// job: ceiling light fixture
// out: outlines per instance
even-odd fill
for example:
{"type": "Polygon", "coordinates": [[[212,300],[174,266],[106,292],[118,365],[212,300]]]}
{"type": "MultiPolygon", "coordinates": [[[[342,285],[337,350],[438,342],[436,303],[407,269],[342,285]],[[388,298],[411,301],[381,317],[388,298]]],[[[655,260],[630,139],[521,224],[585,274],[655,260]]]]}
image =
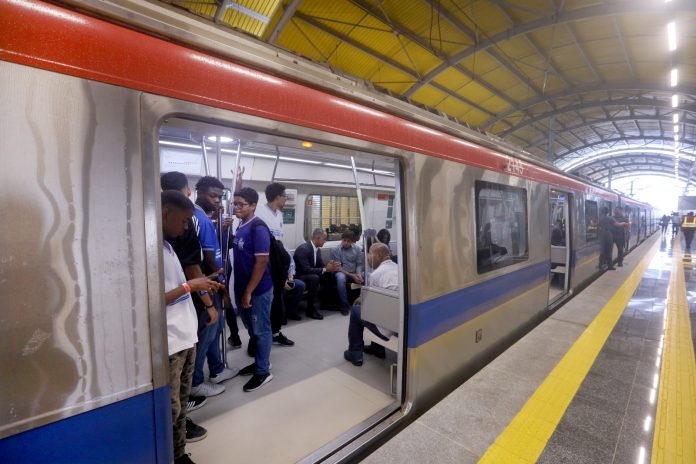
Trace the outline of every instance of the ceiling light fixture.
{"type": "Polygon", "coordinates": [[[674,94],[672,97],[672,106],[673,108],[677,108],[679,105],[679,98],[678,94],[674,94]]]}
{"type": "Polygon", "coordinates": [[[679,115],[678,113],[674,113],[673,116],[673,123],[676,124],[679,122],[679,115]]]}

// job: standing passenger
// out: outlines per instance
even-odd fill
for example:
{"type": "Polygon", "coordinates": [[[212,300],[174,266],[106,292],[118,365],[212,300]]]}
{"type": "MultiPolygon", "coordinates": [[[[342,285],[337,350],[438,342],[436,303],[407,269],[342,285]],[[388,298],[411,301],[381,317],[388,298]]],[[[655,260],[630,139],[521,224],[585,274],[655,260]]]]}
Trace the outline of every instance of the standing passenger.
{"type": "Polygon", "coordinates": [[[671,219],[672,223],[672,238],[676,237],[677,235],[682,221],[680,216],[678,212],[673,212],[672,215],[671,219]]]}
{"type": "MultiPolygon", "coordinates": [[[[215,291],[220,287],[219,283],[205,277],[199,277],[187,281],[180,263],[171,245],[164,239],[163,244],[163,262],[168,344],[170,396],[173,431],[173,444],[175,464],[192,464],[193,462],[185,451],[187,430],[186,423],[186,406],[189,397],[194,366],[197,337],[197,315],[190,296],[192,291],[215,291]]],[[[193,213],[194,206],[183,193],[175,190],[166,190],[161,193],[162,211],[162,229],[164,237],[177,237],[187,229],[187,223],[193,213]]]]}
{"type": "MultiPolygon", "coordinates": [[[[280,330],[283,320],[287,318],[299,321],[298,306],[305,289],[305,284],[300,279],[295,280],[295,264],[291,258],[286,280],[282,282],[274,282],[274,289],[271,313],[271,322],[273,337],[273,343],[285,346],[293,346],[294,342],[286,337],[280,330]],[[290,292],[289,305],[285,308],[283,295],[286,289],[286,285],[291,288],[290,292]]],[[[282,210],[287,199],[284,185],[275,182],[268,185],[265,190],[266,204],[259,205],[255,212],[256,217],[264,221],[275,238],[284,245],[283,216],[282,210]]]]}
{"type": "MultiPolygon", "coordinates": [[[[222,300],[220,292],[216,291],[213,295],[213,300],[218,316],[218,324],[208,325],[203,313],[199,313],[199,341],[191,393],[198,396],[214,396],[224,392],[225,387],[219,384],[238,375],[238,368],[226,368],[218,341],[225,322],[222,317],[222,300]],[[209,381],[205,381],[203,366],[207,358],[209,369],[209,381]]],[[[217,274],[224,282],[224,275],[220,274],[222,263],[222,256],[216,230],[214,225],[210,218],[220,207],[224,186],[218,179],[210,176],[204,176],[196,184],[197,197],[194,213],[194,223],[203,254],[203,270],[206,275],[217,274]]]]}
{"type": "Polygon", "coordinates": [[[696,219],[693,212],[689,212],[684,218],[681,228],[684,235],[686,251],[690,253],[690,249],[691,245],[696,229],[696,219]]]}
{"type": "Polygon", "coordinates": [[[608,270],[616,270],[613,266],[612,250],[613,248],[613,238],[612,231],[616,222],[609,214],[609,207],[603,207],[601,216],[598,223],[600,247],[600,253],[599,268],[602,269],[606,265],[608,270]]]}
{"type": "Polygon", "coordinates": [[[234,192],[234,213],[241,221],[233,241],[234,271],[234,293],[242,320],[255,341],[255,362],[240,370],[240,375],[254,375],[243,387],[244,392],[255,391],[273,379],[270,369],[270,356],[272,341],[270,314],[273,295],[273,285],[269,268],[270,236],[266,228],[253,225],[262,221],[255,219],[254,213],[258,200],[258,192],[248,187],[234,192]]]}
{"type": "Polygon", "coordinates": [[[614,211],[614,219],[616,222],[612,229],[613,242],[617,248],[617,267],[623,267],[623,258],[625,249],[626,237],[626,228],[625,226],[628,222],[627,218],[623,216],[623,209],[620,207],[616,207],[614,211]]]}

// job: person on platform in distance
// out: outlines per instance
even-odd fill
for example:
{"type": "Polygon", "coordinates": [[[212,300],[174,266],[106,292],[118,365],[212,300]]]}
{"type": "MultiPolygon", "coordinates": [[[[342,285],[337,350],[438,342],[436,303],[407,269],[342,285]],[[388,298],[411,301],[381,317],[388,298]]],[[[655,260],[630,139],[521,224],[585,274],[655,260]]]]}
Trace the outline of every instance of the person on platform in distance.
{"type": "MultiPolygon", "coordinates": [[[[191,298],[191,292],[214,292],[223,287],[216,281],[203,276],[187,280],[178,258],[171,245],[164,239],[163,246],[164,288],[165,294],[169,364],[170,397],[173,432],[173,444],[175,464],[192,464],[193,462],[185,451],[187,430],[186,423],[186,406],[189,399],[195,359],[198,319],[191,298]]],[[[184,194],[176,190],[166,190],[161,193],[162,211],[162,236],[174,238],[181,235],[187,228],[187,224],[193,213],[194,206],[184,194]]]]}
{"type": "Polygon", "coordinates": [[[683,233],[685,242],[685,251],[690,253],[691,249],[691,245],[696,229],[696,219],[694,216],[694,212],[690,210],[684,218],[681,225],[681,229],[683,233]]]}

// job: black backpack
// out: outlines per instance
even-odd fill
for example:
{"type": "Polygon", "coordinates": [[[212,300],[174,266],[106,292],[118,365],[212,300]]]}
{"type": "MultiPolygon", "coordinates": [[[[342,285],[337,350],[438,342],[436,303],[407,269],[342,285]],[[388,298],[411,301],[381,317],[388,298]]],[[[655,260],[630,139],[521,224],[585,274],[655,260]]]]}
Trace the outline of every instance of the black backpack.
{"type": "Polygon", "coordinates": [[[275,238],[266,224],[261,219],[257,218],[252,225],[252,232],[255,237],[256,227],[263,227],[268,231],[270,238],[270,251],[269,256],[270,272],[274,287],[275,288],[283,288],[287,279],[291,257],[284,247],[283,243],[275,238]]]}

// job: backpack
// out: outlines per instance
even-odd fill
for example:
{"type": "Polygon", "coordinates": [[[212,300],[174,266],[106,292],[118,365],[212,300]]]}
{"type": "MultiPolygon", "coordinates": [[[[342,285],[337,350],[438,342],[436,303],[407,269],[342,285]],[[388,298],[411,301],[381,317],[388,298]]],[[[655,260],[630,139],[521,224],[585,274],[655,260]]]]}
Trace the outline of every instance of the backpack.
{"type": "Polygon", "coordinates": [[[283,243],[275,238],[266,224],[262,220],[257,218],[252,225],[252,232],[255,237],[256,227],[263,227],[268,231],[270,239],[270,250],[269,255],[270,273],[273,283],[274,288],[283,288],[287,279],[290,262],[291,257],[284,247],[283,243]]]}

